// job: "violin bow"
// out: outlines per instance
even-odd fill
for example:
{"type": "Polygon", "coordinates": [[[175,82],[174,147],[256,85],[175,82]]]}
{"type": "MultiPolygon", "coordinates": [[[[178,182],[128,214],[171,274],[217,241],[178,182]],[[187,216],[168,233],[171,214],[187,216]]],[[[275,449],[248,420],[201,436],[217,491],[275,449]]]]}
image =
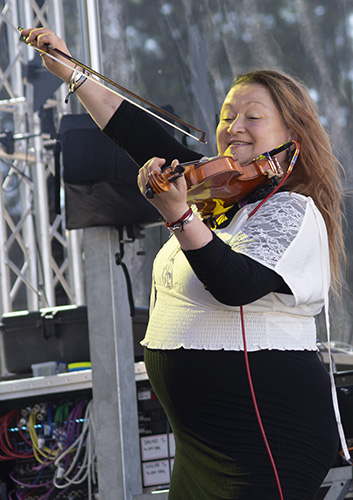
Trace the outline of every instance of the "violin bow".
{"type": "MultiPolygon", "coordinates": [[[[127,89],[78,60],[47,43],[47,48],[69,61],[89,72],[88,74],[76,69],[76,73],[85,76],[90,80],[122,98],[137,107],[148,113],[158,120],[162,121],[177,130],[202,143],[206,143],[206,133],[169,112],[157,106],[146,99],[138,95],[127,89]],[[145,105],[149,107],[173,121],[177,122],[189,129],[195,130],[197,132],[201,134],[199,138],[185,130],[150,110],[108,87],[98,80],[90,76],[93,75],[143,103],[145,105]]],[[[28,43],[25,36],[20,33],[20,41],[33,48],[40,53],[49,57],[72,70],[70,65],[59,59],[49,52],[38,47],[32,43],[28,43]]],[[[17,30],[21,32],[23,28],[17,26],[17,30]]]]}

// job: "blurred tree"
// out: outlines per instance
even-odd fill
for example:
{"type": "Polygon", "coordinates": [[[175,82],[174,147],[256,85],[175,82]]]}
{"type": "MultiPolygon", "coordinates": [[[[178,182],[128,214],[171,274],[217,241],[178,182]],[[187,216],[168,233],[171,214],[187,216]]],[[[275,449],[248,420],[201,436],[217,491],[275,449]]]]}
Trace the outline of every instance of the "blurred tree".
{"type": "MultiPolygon", "coordinates": [[[[236,0],[135,0],[100,0],[105,74],[158,105],[170,104],[180,117],[207,131],[208,144],[204,146],[191,139],[186,140],[190,146],[206,154],[216,154],[215,129],[220,105],[235,75],[255,67],[271,66],[282,69],[304,81],[318,105],[323,124],[332,138],[335,151],[343,166],[345,174],[343,181],[347,197],[347,214],[346,235],[348,254],[347,268],[343,272],[345,280],[342,302],[333,304],[331,309],[334,320],[332,324],[333,336],[353,344],[353,311],[351,306],[353,285],[352,254],[353,245],[352,224],[353,202],[349,194],[353,189],[353,172],[350,162],[350,146],[353,129],[352,119],[353,3],[348,0],[236,0]]],[[[66,18],[68,32],[77,37],[73,19],[66,18]]]]}

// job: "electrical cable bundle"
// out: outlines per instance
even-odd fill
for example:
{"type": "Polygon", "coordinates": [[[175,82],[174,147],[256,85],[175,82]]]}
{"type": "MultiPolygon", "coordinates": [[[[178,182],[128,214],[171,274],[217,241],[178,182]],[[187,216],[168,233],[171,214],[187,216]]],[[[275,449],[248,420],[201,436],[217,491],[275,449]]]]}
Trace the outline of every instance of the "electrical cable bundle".
{"type": "Polygon", "coordinates": [[[21,410],[13,410],[0,418],[0,461],[16,459],[17,463],[18,475],[14,471],[9,474],[10,479],[17,485],[8,495],[8,500],[49,500],[71,498],[86,500],[92,500],[97,490],[96,463],[94,428],[92,413],[92,401],[86,402],[81,400],[69,412],[69,404],[65,403],[55,408],[49,405],[44,404],[21,410]],[[30,472],[30,480],[23,479],[21,475],[21,459],[26,466],[26,473],[30,472]],[[25,450],[19,451],[13,438],[16,432],[22,439],[21,446],[25,450]]]}
{"type": "MultiPolygon", "coordinates": [[[[10,439],[8,429],[10,429],[12,424],[15,423],[16,425],[20,418],[21,413],[19,409],[17,410],[13,410],[8,413],[0,418],[0,461],[12,460],[13,459],[29,458],[34,456],[33,452],[29,451],[21,452],[15,449],[10,439]]],[[[23,433],[22,429],[18,429],[22,438],[27,444],[31,446],[31,443],[26,438],[23,433]]]]}
{"type": "Polygon", "coordinates": [[[55,461],[54,464],[57,468],[57,472],[55,477],[53,483],[56,488],[61,489],[73,484],[79,484],[86,480],[88,484],[88,498],[90,499],[92,494],[91,487],[92,483],[97,484],[95,472],[95,460],[96,456],[95,451],[94,426],[91,409],[92,405],[92,401],[90,401],[86,408],[82,430],[80,434],[75,441],[62,452],[55,461]],[[72,453],[70,466],[67,459],[72,453]]]}

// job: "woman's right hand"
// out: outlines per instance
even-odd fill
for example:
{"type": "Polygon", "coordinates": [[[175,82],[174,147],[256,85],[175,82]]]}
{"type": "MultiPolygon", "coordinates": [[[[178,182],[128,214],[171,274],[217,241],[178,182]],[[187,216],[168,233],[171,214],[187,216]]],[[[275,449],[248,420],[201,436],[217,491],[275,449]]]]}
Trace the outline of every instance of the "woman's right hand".
{"type": "Polygon", "coordinates": [[[26,43],[31,43],[35,46],[53,55],[58,59],[63,61],[65,65],[58,62],[42,53],[41,54],[44,63],[48,70],[66,82],[69,82],[74,66],[74,64],[56,52],[51,51],[48,45],[52,46],[64,53],[71,55],[66,45],[66,43],[51,30],[45,27],[39,28],[30,28],[21,30],[21,35],[26,37],[26,43]],[[66,67],[70,65],[70,68],[66,67]]]}

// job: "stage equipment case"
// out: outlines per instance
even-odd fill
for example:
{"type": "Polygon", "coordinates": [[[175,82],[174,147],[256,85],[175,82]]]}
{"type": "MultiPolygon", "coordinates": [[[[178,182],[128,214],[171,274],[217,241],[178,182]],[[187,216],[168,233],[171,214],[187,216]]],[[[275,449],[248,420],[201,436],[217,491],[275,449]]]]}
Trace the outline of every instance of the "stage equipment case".
{"type": "MultiPolygon", "coordinates": [[[[22,311],[4,314],[1,319],[0,328],[2,339],[2,349],[3,355],[2,368],[5,364],[6,371],[16,374],[30,374],[32,364],[62,361],[68,363],[90,361],[87,306],[61,306],[32,312],[22,311]]],[[[148,307],[135,307],[135,314],[132,319],[135,361],[143,361],[143,349],[140,343],[145,334],[148,320],[148,307]]]]}
{"type": "Polygon", "coordinates": [[[31,365],[52,361],[77,362],[90,360],[88,330],[87,310],[86,306],[60,306],[31,312],[21,311],[4,314],[1,319],[0,329],[2,334],[3,353],[5,365],[8,372],[18,374],[31,374],[31,365]]]}

